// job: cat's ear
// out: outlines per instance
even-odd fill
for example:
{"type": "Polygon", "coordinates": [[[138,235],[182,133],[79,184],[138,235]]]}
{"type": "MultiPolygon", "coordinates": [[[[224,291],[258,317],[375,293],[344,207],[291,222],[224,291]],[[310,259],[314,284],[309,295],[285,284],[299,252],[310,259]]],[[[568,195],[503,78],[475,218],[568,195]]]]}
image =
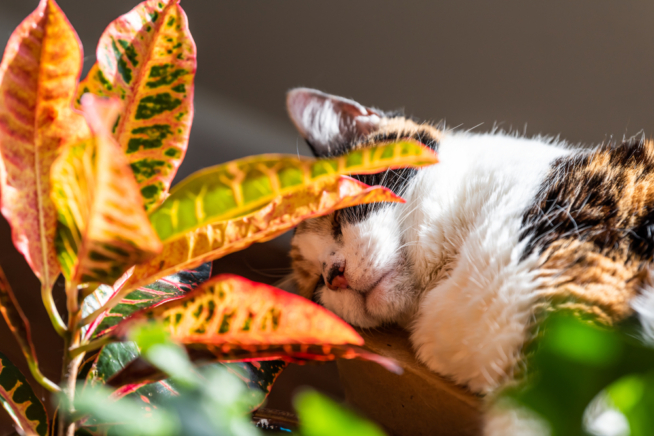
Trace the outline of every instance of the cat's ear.
{"type": "Polygon", "coordinates": [[[326,94],[316,90],[305,88],[297,88],[290,91],[287,96],[287,109],[291,119],[314,153],[318,157],[325,157],[345,154],[358,138],[364,137],[378,129],[382,116],[379,111],[363,106],[354,101],[340,97],[326,94]]]}

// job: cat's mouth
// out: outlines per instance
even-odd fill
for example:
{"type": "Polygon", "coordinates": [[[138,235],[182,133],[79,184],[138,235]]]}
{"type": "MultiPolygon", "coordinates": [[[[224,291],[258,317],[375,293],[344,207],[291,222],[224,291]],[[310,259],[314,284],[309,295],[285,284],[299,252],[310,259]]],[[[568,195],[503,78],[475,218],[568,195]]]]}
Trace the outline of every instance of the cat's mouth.
{"type": "Polygon", "coordinates": [[[367,296],[373,293],[376,289],[382,282],[383,280],[387,278],[392,274],[392,270],[383,274],[374,282],[370,285],[364,289],[362,290],[351,288],[351,289],[364,296],[364,298],[367,298],[367,296]]]}
{"type": "Polygon", "coordinates": [[[319,302],[340,316],[351,324],[366,328],[377,326],[382,322],[392,321],[397,311],[401,309],[398,304],[402,303],[398,297],[398,288],[402,283],[402,273],[394,267],[380,274],[372,281],[362,285],[358,283],[352,283],[346,288],[335,290],[329,290],[325,285],[319,295],[319,302]]]}

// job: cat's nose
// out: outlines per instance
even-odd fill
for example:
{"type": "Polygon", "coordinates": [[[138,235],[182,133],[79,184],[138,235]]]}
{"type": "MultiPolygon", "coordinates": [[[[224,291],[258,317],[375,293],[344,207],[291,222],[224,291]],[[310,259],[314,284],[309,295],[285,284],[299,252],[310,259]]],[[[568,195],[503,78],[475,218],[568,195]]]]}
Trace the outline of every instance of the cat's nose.
{"type": "Polygon", "coordinates": [[[328,288],[333,291],[341,289],[344,289],[348,287],[348,283],[344,275],[345,269],[345,263],[334,263],[325,278],[325,282],[328,288]]]}

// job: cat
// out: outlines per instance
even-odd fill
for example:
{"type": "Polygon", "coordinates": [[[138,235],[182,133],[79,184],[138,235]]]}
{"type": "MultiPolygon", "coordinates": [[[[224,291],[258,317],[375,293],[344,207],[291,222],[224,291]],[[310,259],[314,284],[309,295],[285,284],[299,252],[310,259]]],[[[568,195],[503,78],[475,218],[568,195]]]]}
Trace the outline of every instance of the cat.
{"type": "Polygon", "coordinates": [[[300,88],[289,91],[286,104],[291,119],[317,158],[337,156],[367,145],[411,137],[438,152],[440,163],[419,170],[403,169],[353,177],[367,184],[385,186],[406,199],[406,203],[359,205],[301,223],[296,229],[291,244],[292,277],[302,295],[315,300],[353,325],[369,329],[394,322],[408,329],[417,358],[431,370],[483,395],[493,392],[519,374],[524,349],[542,315],[553,308],[567,308],[611,325],[632,316],[639,318],[646,333],[654,333],[654,295],[649,270],[654,254],[654,144],[638,137],[585,150],[558,140],[539,136],[531,138],[499,132],[476,134],[415,121],[398,113],[389,113],[312,89],[300,88]]]}

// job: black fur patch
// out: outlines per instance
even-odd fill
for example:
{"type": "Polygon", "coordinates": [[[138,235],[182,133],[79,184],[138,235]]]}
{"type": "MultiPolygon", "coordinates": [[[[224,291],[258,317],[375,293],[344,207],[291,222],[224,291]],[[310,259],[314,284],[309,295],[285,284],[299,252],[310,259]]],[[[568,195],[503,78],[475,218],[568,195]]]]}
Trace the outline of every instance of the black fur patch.
{"type": "MultiPolygon", "coordinates": [[[[417,169],[405,168],[400,169],[390,170],[374,174],[358,175],[353,175],[352,177],[370,186],[382,186],[388,188],[396,194],[402,196],[409,182],[417,173],[417,169]]],[[[404,139],[414,139],[424,144],[433,150],[438,151],[439,141],[426,131],[422,131],[418,133],[402,135],[402,132],[395,132],[387,134],[382,134],[374,136],[366,141],[368,143],[392,142],[404,139]]],[[[339,222],[355,223],[365,220],[369,214],[389,204],[387,203],[373,203],[371,204],[365,204],[347,208],[341,210],[339,216],[339,222]]]]}
{"type": "Polygon", "coordinates": [[[654,200],[651,177],[654,173],[654,154],[650,145],[641,138],[633,138],[618,145],[611,144],[594,151],[583,151],[555,160],[532,205],[523,215],[520,239],[528,241],[522,259],[534,252],[541,253],[556,241],[570,239],[593,243],[595,251],[610,258],[636,262],[651,261],[654,254],[654,200]]]}

